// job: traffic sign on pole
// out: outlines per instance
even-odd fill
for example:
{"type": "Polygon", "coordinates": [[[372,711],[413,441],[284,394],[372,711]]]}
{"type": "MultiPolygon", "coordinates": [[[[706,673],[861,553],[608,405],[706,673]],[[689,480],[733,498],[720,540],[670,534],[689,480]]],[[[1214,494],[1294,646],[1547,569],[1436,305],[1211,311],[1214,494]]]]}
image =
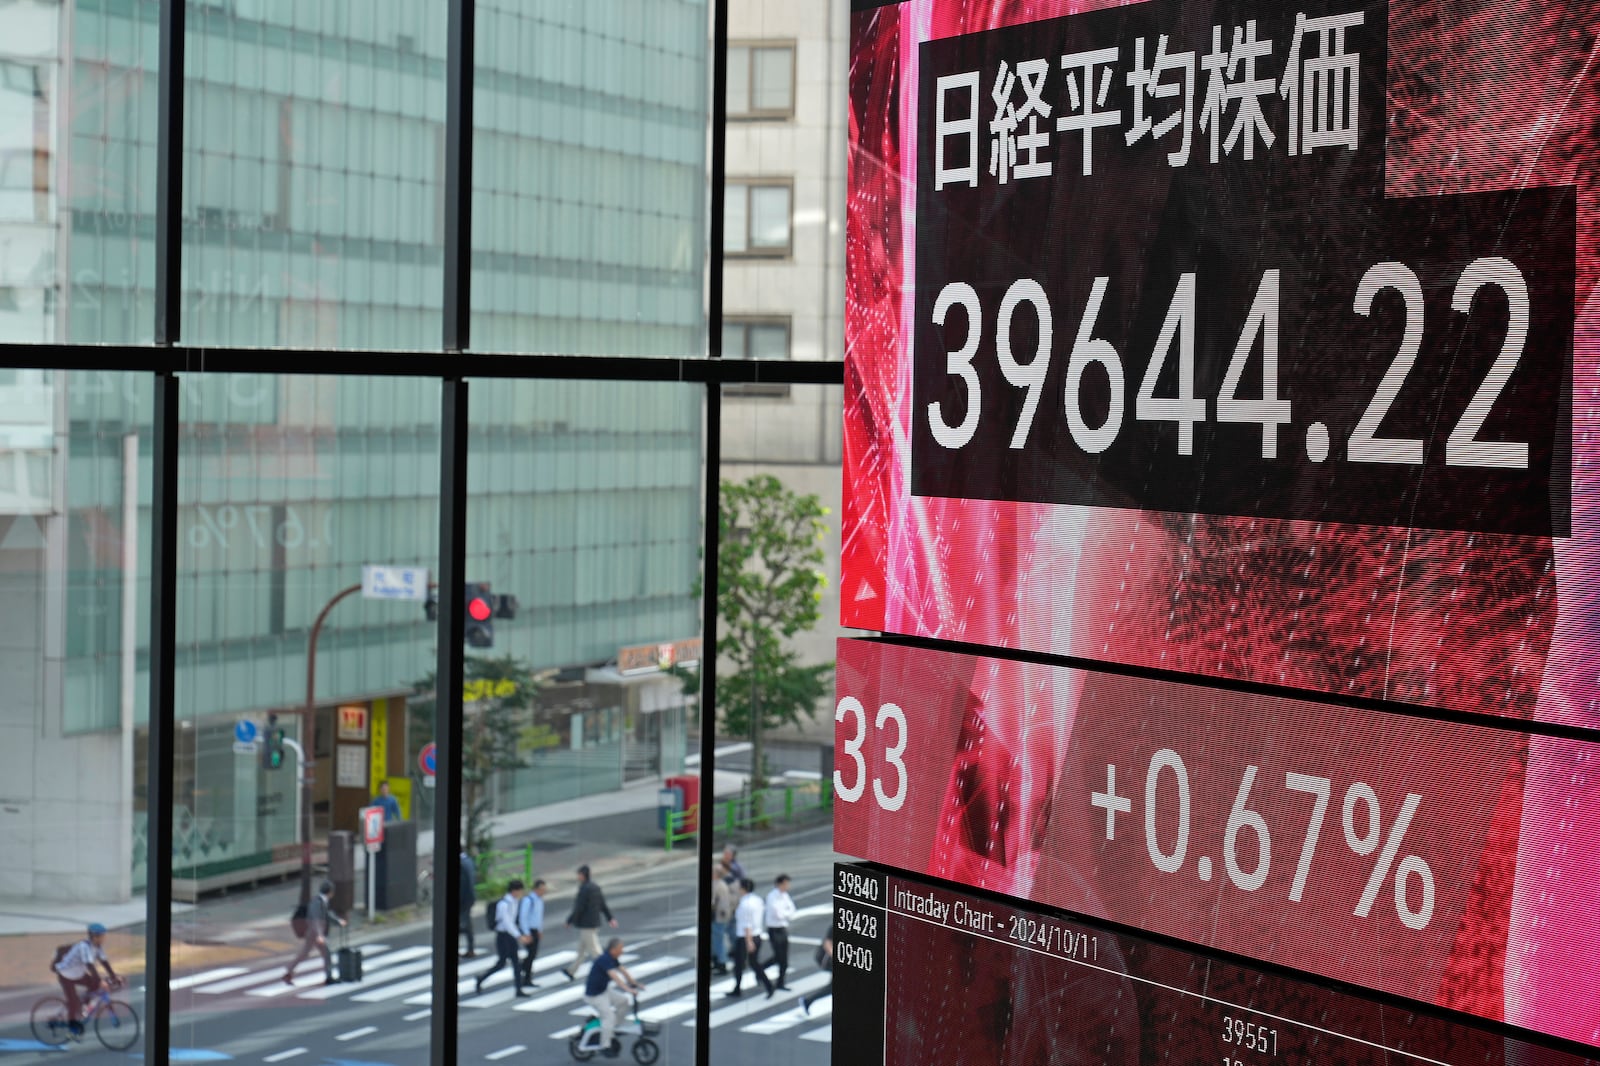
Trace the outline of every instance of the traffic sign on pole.
{"type": "Polygon", "coordinates": [[[377,806],[368,806],[361,809],[360,814],[363,830],[364,842],[369,853],[381,850],[384,839],[384,808],[377,806]]]}
{"type": "Polygon", "coordinates": [[[425,776],[431,778],[436,775],[437,745],[433,742],[428,742],[421,750],[418,758],[419,766],[425,776]]]}

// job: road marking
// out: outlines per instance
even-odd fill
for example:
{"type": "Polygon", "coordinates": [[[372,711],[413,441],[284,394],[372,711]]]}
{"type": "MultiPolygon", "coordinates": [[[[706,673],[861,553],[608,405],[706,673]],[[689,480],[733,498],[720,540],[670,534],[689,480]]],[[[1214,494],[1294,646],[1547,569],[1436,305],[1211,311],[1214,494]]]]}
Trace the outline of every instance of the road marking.
{"type": "MultiPolygon", "coordinates": [[[[647,986],[647,994],[651,996],[661,995],[695,983],[696,972],[693,968],[652,982],[647,986]]],[[[585,1004],[574,1009],[571,1013],[575,1015],[590,1015],[594,1012],[585,1004]]]]}
{"type": "Polygon", "coordinates": [[[307,1053],[308,1049],[304,1047],[297,1047],[265,1057],[263,1061],[269,1063],[278,1063],[307,1053]]]}
{"type": "Polygon", "coordinates": [[[379,1031],[377,1026],[365,1026],[336,1036],[336,1041],[347,1042],[379,1031]]]}
{"type": "MultiPolygon", "coordinates": [[[[584,992],[584,984],[576,981],[572,987],[532,999],[516,1005],[514,1009],[518,1011],[544,1011],[583,998],[584,992]]],[[[690,961],[684,957],[667,955],[628,968],[635,977],[641,978],[650,974],[678,966],[690,961]]],[[[472,1001],[463,1001],[462,1006],[472,1005],[472,1001]]]]}
{"type": "Polygon", "coordinates": [[[795,920],[803,918],[827,915],[831,915],[834,909],[832,901],[826,903],[807,906],[799,909],[794,916],[795,920]]]}
{"type": "Polygon", "coordinates": [[[562,1040],[568,1039],[578,1034],[582,1030],[583,1026],[581,1024],[568,1027],[549,1034],[551,1039],[562,1040]]]}
{"type": "Polygon", "coordinates": [[[223,979],[243,974],[249,971],[244,967],[223,967],[179,978],[170,982],[170,989],[179,990],[193,987],[210,981],[223,979]]]}
{"type": "Polygon", "coordinates": [[[485,1058],[490,1061],[496,1061],[527,1050],[526,1045],[516,1044],[485,1055],[485,1058]]]}
{"type": "Polygon", "coordinates": [[[799,1006],[741,1028],[742,1032],[766,1035],[774,1034],[805,1023],[810,1020],[831,1014],[832,1002],[830,995],[824,1002],[813,1005],[811,1012],[807,1014],[799,1006]]]}
{"type": "MultiPolygon", "coordinates": [[[[770,998],[760,991],[746,992],[746,999],[713,1011],[709,1019],[709,1027],[714,1028],[749,1016],[771,1007],[797,999],[802,995],[826,985],[832,980],[832,973],[818,972],[796,981],[788,991],[778,992],[770,998]]],[[[692,1027],[696,1022],[692,1019],[683,1024],[692,1027]]]]}
{"type": "Polygon", "coordinates": [[[818,1029],[800,1035],[800,1039],[820,1042],[831,1043],[831,1024],[818,1029]]]}
{"type": "MultiPolygon", "coordinates": [[[[365,973],[363,981],[386,981],[431,970],[432,958],[417,959],[415,955],[401,959],[407,952],[397,952],[384,960],[385,964],[365,973]],[[387,963],[399,963],[394,966],[387,963]]],[[[363,986],[357,982],[323,987],[298,993],[298,998],[313,1000],[324,1000],[361,991],[363,986]]],[[[419,955],[431,955],[431,948],[421,947],[412,950],[419,955]]],[[[253,996],[265,992],[251,992],[253,996]]]]}
{"type": "Polygon", "coordinates": [[[430,1016],[432,1012],[431,1008],[426,1008],[403,1016],[403,1020],[408,1021],[413,1021],[422,1019],[430,1016]]]}
{"type": "MultiPolygon", "coordinates": [[[[242,976],[194,988],[195,993],[211,995],[222,994],[275,980],[281,982],[282,972],[278,967],[274,966],[242,976]]],[[[313,969],[295,980],[295,987],[308,986],[321,983],[322,977],[320,971],[313,969]]],[[[389,951],[388,945],[369,945],[362,950],[371,958],[389,951]]],[[[284,986],[283,993],[290,991],[289,986],[284,986]]]]}
{"type": "MultiPolygon", "coordinates": [[[[543,959],[534,959],[533,972],[537,973],[557,967],[578,957],[578,951],[558,951],[543,959]]],[[[461,968],[457,973],[482,973],[494,966],[494,959],[477,959],[461,968]]],[[[414,996],[404,1002],[411,1005],[432,1004],[434,997],[431,977],[428,984],[419,984],[415,987],[430,989],[419,996],[414,996]]],[[[456,996],[461,997],[462,1005],[471,996],[475,981],[469,978],[456,984],[456,996]]],[[[510,967],[506,967],[484,983],[489,989],[499,984],[510,984],[510,967]]],[[[367,1000],[357,997],[358,1002],[372,1002],[367,1000]]]]}

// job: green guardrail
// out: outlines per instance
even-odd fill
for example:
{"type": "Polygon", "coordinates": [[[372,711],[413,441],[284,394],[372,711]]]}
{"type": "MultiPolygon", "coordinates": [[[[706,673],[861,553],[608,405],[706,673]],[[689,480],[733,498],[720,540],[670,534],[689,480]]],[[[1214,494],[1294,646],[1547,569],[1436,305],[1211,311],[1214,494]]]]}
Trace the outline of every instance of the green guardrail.
{"type": "MultiPolygon", "coordinates": [[[[707,820],[714,830],[729,834],[740,829],[791,821],[815,811],[831,808],[833,796],[832,780],[824,780],[816,784],[775,786],[714,801],[707,820]]],[[[667,812],[663,833],[664,849],[670,852],[677,842],[698,836],[700,807],[697,803],[683,810],[667,812]]]]}
{"type": "Polygon", "coordinates": [[[496,897],[503,892],[503,885],[513,878],[521,879],[525,885],[533,883],[533,849],[531,843],[522,848],[509,851],[492,851],[479,856],[477,868],[478,872],[477,886],[479,899],[490,898],[483,893],[488,890],[496,897]],[[497,887],[500,891],[494,892],[497,887]]]}

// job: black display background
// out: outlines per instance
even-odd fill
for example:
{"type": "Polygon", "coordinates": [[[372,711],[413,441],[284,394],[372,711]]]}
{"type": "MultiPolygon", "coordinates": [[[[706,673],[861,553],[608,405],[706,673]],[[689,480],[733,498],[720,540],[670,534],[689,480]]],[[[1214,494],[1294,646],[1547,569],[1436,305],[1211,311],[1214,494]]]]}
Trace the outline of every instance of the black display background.
{"type": "MultiPolygon", "coordinates": [[[[1320,1],[1287,5],[1251,0],[1208,5],[1151,2],[924,43],[920,58],[912,461],[912,491],[919,495],[1056,503],[1537,535],[1566,535],[1570,525],[1570,452],[1575,194],[1568,187],[1387,200],[1384,194],[1386,5],[1320,1]],[[1286,101],[1273,92],[1262,105],[1278,143],[1246,162],[1240,153],[1209,162],[1209,135],[1197,129],[1206,76],[1196,70],[1193,143],[1188,164],[1174,169],[1165,160],[1179,136],[1125,146],[1130,93],[1123,82],[1137,37],[1145,37],[1147,61],[1158,34],[1170,35],[1169,51],[1209,52],[1211,24],[1223,26],[1224,41],[1249,18],[1275,46],[1257,76],[1281,76],[1298,11],[1314,16],[1364,9],[1364,26],[1348,31],[1347,50],[1361,54],[1360,147],[1288,155],[1286,101]],[[1522,271],[1532,295],[1530,332],[1520,361],[1477,438],[1529,442],[1529,469],[1520,471],[1445,466],[1445,441],[1501,349],[1508,301],[1493,287],[1480,290],[1470,315],[1450,309],[1455,284],[1467,263],[1491,254],[1508,258],[1522,271]],[[1409,265],[1423,285],[1426,319],[1420,354],[1378,434],[1424,440],[1424,466],[1349,462],[1345,445],[1398,350],[1406,318],[1399,294],[1383,291],[1366,318],[1352,311],[1357,283],[1370,266],[1391,259],[1409,265]],[[1281,271],[1279,398],[1293,403],[1292,422],[1278,429],[1277,458],[1262,459],[1260,425],[1218,422],[1215,399],[1263,272],[1281,271]],[[1195,395],[1208,401],[1208,420],[1195,426],[1193,455],[1178,456],[1175,424],[1135,420],[1135,398],[1180,273],[1197,273],[1195,395]],[[987,173],[989,93],[999,63],[1050,58],[1045,96],[1057,109],[1048,120],[1053,175],[1001,184],[987,173]],[[1123,358],[1125,414],[1117,440],[1100,455],[1085,454],[1071,437],[1063,412],[1068,355],[1096,275],[1111,279],[1093,336],[1109,340],[1123,358]],[[995,322],[1005,290],[1019,278],[1034,278],[1049,296],[1054,322],[1053,355],[1028,443],[1016,452],[1008,446],[1026,394],[1006,382],[995,360],[995,322]],[[934,191],[935,83],[940,74],[980,71],[980,181],[934,191]],[[950,280],[972,284],[984,307],[983,340],[973,361],[983,389],[982,412],[975,437],[957,452],[940,447],[929,430],[929,403],[939,402],[952,426],[966,413],[967,387],[946,371],[946,352],[959,347],[969,324],[957,309],[940,329],[931,321],[934,302],[950,280]],[[1060,55],[1114,44],[1122,47],[1106,109],[1121,107],[1124,121],[1095,131],[1092,175],[1080,176],[1082,133],[1053,131],[1067,103],[1060,55]],[[1315,420],[1328,426],[1332,447],[1322,464],[1307,458],[1307,427],[1315,420]]],[[[1091,366],[1081,388],[1087,424],[1103,422],[1108,396],[1104,372],[1091,366]]],[[[1035,350],[1037,321],[1026,307],[1013,320],[1013,352],[1021,363],[1035,350]]],[[[1261,396],[1259,341],[1236,395],[1261,396]]],[[[1176,359],[1169,356],[1156,396],[1176,395],[1176,359]]]]}

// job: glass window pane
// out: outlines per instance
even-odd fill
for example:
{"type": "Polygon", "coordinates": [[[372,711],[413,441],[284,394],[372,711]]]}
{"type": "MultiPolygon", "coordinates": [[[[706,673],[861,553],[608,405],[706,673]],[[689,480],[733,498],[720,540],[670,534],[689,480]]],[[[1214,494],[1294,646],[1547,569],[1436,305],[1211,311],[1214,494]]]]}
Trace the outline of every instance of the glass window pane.
{"type": "Polygon", "coordinates": [[[724,204],[724,249],[728,252],[742,252],[748,248],[748,231],[749,187],[741,184],[729,183],[726,188],[724,204]]]}
{"type": "Polygon", "coordinates": [[[831,926],[831,809],[821,781],[832,778],[834,645],[837,637],[841,477],[838,429],[842,392],[838,387],[796,386],[779,395],[730,389],[722,405],[722,528],[739,529],[758,508],[782,516],[771,524],[788,534],[741,556],[737,539],[722,563],[753,577],[769,593],[754,605],[725,577],[719,608],[719,632],[752,633],[747,641],[719,643],[717,730],[718,774],[737,774],[749,793],[731,811],[718,804],[716,848],[731,845],[765,917],[756,973],[730,951],[729,968],[745,994],[734,1002],[723,998],[734,982],[723,977],[714,982],[710,1059],[714,1062],[759,1062],[777,1066],[823,1066],[831,1053],[831,975],[815,957],[831,926]],[[786,655],[751,655],[763,630],[786,655]],[[764,981],[785,986],[766,999],[764,981]]]}
{"type": "MultiPolygon", "coordinates": [[[[688,1066],[693,1062],[697,861],[687,815],[677,813],[669,831],[659,800],[692,807],[701,802],[690,731],[699,719],[693,681],[698,671],[700,607],[694,592],[701,560],[702,388],[687,385],[622,382],[473,381],[467,576],[495,596],[516,596],[515,618],[493,617],[492,633],[468,631],[468,748],[478,738],[495,773],[468,797],[469,825],[486,897],[473,918],[483,957],[466,966],[487,982],[461,1002],[459,1061],[480,1061],[518,1043],[564,1059],[586,1013],[584,988],[611,937],[622,939],[622,964],[647,987],[644,1018],[663,1024],[652,1038],[664,1066],[688,1066]],[[542,934],[537,943],[484,928],[484,904],[510,898],[523,932],[531,920],[513,880],[544,886],[542,934]],[[514,1000],[524,977],[494,959],[515,952],[529,968],[525,1002],[514,1000]],[[605,900],[592,903],[580,867],[605,900]]],[[[624,1058],[648,1059],[634,1035],[623,1034],[624,1058]]]]}
{"type": "Polygon", "coordinates": [[[740,115],[750,111],[750,48],[731,45],[728,50],[727,67],[728,86],[727,91],[727,111],[730,116],[740,115]]]}
{"type": "Polygon", "coordinates": [[[374,42],[354,38],[344,5],[334,5],[303,28],[286,32],[271,13],[249,18],[234,3],[189,0],[187,39],[183,337],[186,342],[264,346],[303,343],[311,331],[323,346],[436,348],[440,341],[442,294],[442,139],[446,5],[440,0],[383,6],[374,42]],[[365,281],[382,271],[388,280],[380,287],[365,281]]]}
{"type": "Polygon", "coordinates": [[[791,190],[786,186],[752,186],[750,190],[750,241],[752,248],[771,249],[788,248],[790,237],[790,204],[791,190]]]}
{"type": "Polygon", "coordinates": [[[747,355],[745,347],[745,328],[742,324],[725,322],[723,326],[722,338],[724,358],[741,358],[747,355]]]}
{"type": "Polygon", "coordinates": [[[177,610],[177,746],[174,786],[174,895],[187,905],[174,930],[173,1045],[199,1056],[256,1061],[319,1045],[352,1059],[418,1066],[428,1058],[426,1027],[417,1013],[431,998],[431,933],[416,895],[431,888],[431,794],[416,756],[432,735],[431,700],[437,627],[425,616],[428,574],[438,564],[438,381],[187,373],[182,380],[177,610]],[[296,937],[289,918],[306,891],[315,898],[325,878],[331,887],[327,907],[348,926],[318,926],[323,904],[313,904],[309,935],[296,937]],[[374,857],[361,846],[360,810],[385,805],[384,844],[374,857]],[[386,598],[373,598],[362,585],[364,565],[387,567],[386,598]],[[302,752],[314,760],[308,788],[296,787],[302,752]],[[363,975],[357,984],[341,947],[360,953],[363,975]],[[303,864],[304,816],[309,817],[311,867],[303,864]]]}
{"type": "Polygon", "coordinates": [[[753,109],[761,111],[789,111],[792,106],[791,92],[793,73],[793,50],[789,47],[756,49],[754,55],[751,99],[753,109]]]}
{"type": "Polygon", "coordinates": [[[707,223],[705,213],[706,143],[709,103],[707,7],[702,3],[572,3],[567,0],[485,0],[477,6],[474,165],[473,347],[482,350],[640,356],[703,356],[707,339],[702,295],[707,223]]]}
{"type": "Polygon", "coordinates": [[[754,358],[767,359],[787,359],[789,355],[789,330],[786,324],[753,324],[749,327],[750,347],[749,355],[754,358]]]}

